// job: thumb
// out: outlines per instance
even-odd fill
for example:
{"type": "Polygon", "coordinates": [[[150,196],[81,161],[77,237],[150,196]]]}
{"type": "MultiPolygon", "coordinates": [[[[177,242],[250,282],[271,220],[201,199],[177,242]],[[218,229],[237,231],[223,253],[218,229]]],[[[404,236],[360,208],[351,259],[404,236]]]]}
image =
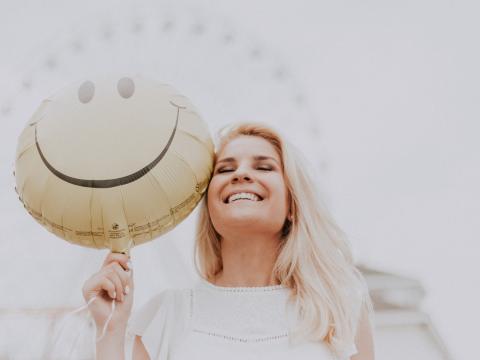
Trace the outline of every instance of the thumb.
{"type": "Polygon", "coordinates": [[[134,287],[134,276],[133,272],[134,272],[131,260],[129,258],[127,265],[128,263],[129,272],[128,270],[129,276],[129,284],[131,289],[135,288],[134,287]]]}

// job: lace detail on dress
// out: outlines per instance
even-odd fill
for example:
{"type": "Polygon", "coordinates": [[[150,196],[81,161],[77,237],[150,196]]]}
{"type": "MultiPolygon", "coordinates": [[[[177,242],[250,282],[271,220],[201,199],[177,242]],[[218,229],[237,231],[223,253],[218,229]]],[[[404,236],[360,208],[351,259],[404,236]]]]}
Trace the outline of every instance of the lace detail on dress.
{"type": "Polygon", "coordinates": [[[261,337],[255,338],[240,338],[231,336],[223,335],[211,332],[204,331],[196,329],[195,329],[191,331],[193,331],[198,333],[202,333],[210,336],[219,337],[229,341],[245,343],[252,342],[256,343],[261,342],[265,342],[279,340],[279,339],[288,337],[288,333],[283,334],[274,336],[261,337]]]}
{"type": "Polygon", "coordinates": [[[262,287],[240,287],[234,288],[220,287],[204,281],[191,293],[192,319],[192,330],[196,332],[240,342],[255,342],[277,340],[288,336],[289,325],[286,316],[288,305],[289,289],[281,285],[262,287]]]}
{"type": "Polygon", "coordinates": [[[264,292],[275,291],[281,289],[287,289],[288,291],[288,287],[281,285],[262,286],[258,287],[230,287],[218,286],[211,283],[202,279],[201,281],[201,285],[205,287],[216,291],[225,292],[264,292]]]}

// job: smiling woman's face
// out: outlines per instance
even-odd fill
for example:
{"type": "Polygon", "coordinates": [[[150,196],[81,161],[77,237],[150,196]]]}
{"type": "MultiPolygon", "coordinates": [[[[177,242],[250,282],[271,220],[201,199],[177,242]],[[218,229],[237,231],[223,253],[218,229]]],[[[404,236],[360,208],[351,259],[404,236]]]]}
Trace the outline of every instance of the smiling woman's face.
{"type": "Polygon", "coordinates": [[[271,143],[262,137],[240,135],[227,143],[218,154],[213,175],[208,188],[208,208],[213,225],[218,233],[223,237],[230,232],[255,233],[261,233],[270,236],[280,234],[288,212],[288,193],[284,179],[281,158],[271,143]]]}

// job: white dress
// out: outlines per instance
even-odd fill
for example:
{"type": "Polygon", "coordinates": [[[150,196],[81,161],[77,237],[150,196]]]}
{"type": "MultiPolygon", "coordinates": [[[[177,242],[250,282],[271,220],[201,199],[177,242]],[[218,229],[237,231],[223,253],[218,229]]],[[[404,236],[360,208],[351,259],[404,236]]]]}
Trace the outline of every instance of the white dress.
{"type": "Polygon", "coordinates": [[[127,334],[126,359],[131,359],[133,339],[136,335],[140,335],[151,360],[225,360],[257,360],[285,360],[289,359],[316,360],[346,360],[357,351],[353,342],[341,357],[335,357],[328,349],[324,343],[305,342],[297,345],[289,345],[288,334],[296,320],[291,306],[288,302],[289,289],[280,285],[261,287],[221,287],[202,280],[194,289],[171,289],[163,291],[154,297],[130,318],[127,334]]]}

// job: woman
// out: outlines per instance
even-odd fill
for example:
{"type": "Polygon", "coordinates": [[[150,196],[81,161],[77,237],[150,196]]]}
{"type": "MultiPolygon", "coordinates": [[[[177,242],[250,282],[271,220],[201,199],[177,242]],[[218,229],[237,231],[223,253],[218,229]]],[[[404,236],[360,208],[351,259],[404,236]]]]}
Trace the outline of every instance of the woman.
{"type": "Polygon", "coordinates": [[[200,211],[196,243],[196,267],[203,280],[195,289],[167,290],[157,295],[129,320],[133,297],[132,271],[124,254],[109,254],[101,270],[86,281],[83,291],[86,300],[97,294],[102,295],[102,301],[91,303],[90,310],[100,332],[111,310],[111,297],[119,301],[103,339],[97,343],[97,359],[122,359],[124,346],[132,342],[133,359],[275,359],[335,359],[374,360],[372,334],[370,322],[371,305],[364,279],[353,264],[351,252],[342,233],[319,202],[315,190],[298,153],[270,128],[256,124],[240,124],[229,129],[221,135],[212,178],[200,211]]]}

